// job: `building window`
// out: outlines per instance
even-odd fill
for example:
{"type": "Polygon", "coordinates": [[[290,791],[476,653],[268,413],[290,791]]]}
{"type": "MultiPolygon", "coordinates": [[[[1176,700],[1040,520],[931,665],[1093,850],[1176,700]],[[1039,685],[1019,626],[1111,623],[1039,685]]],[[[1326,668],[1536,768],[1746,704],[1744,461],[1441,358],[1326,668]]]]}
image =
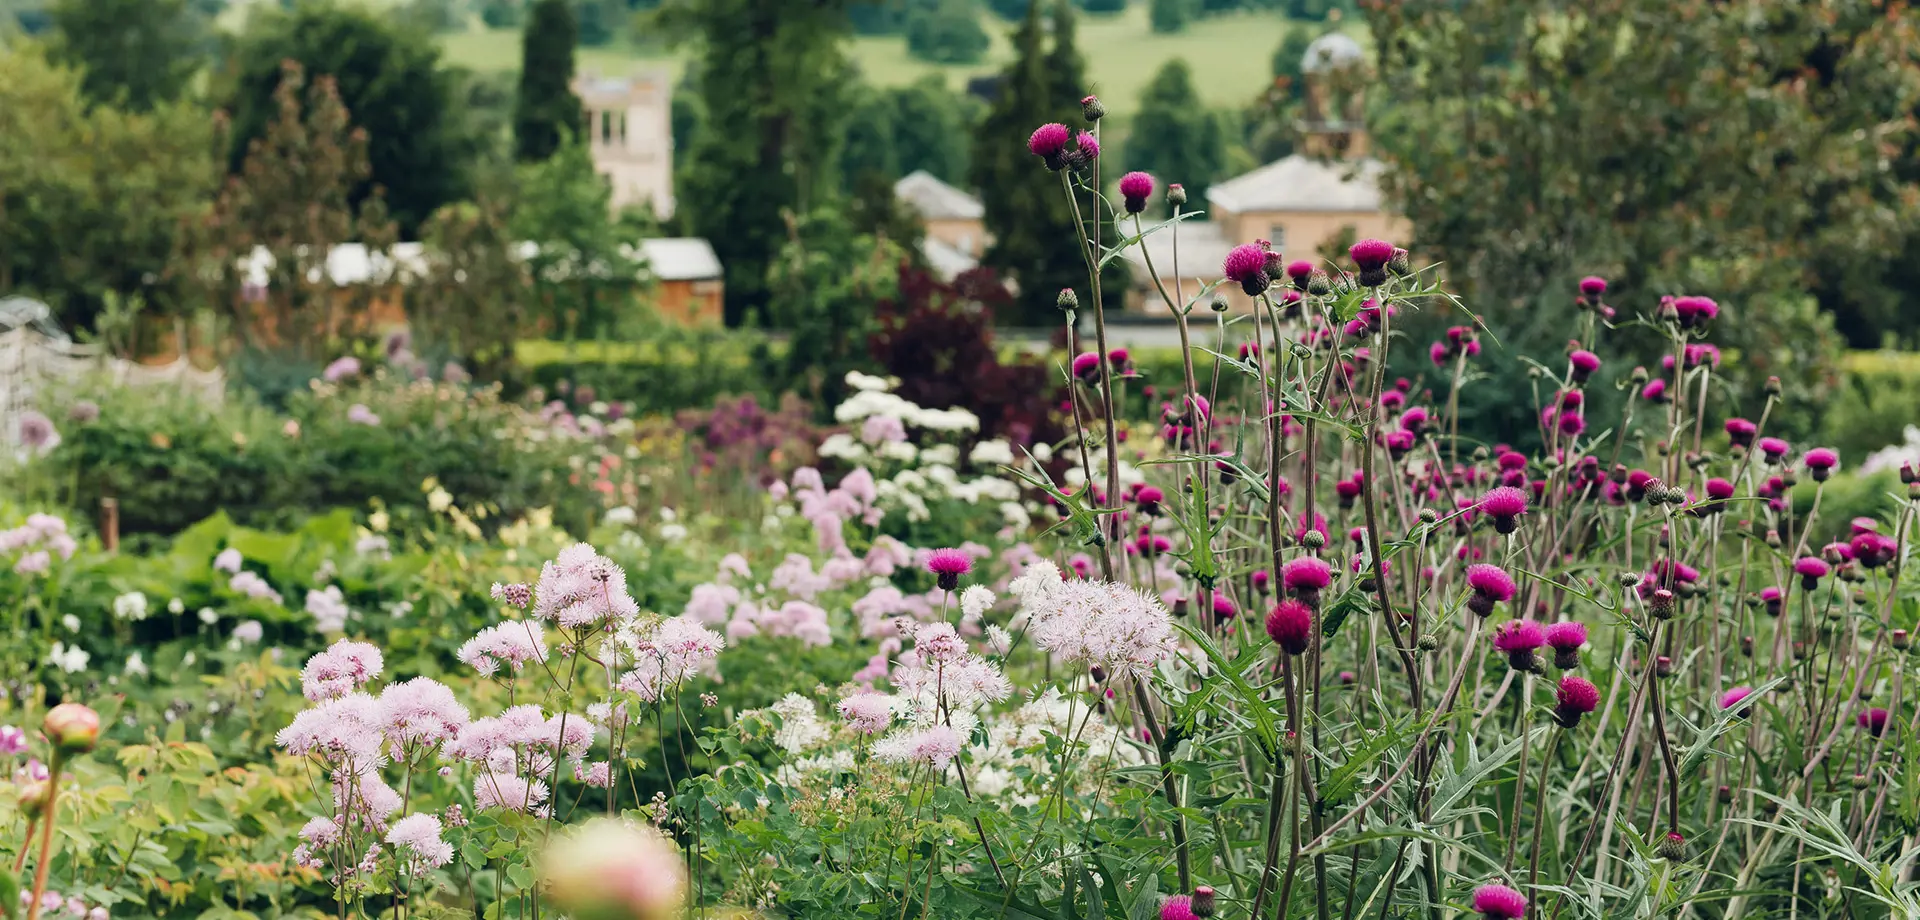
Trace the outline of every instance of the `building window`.
{"type": "Polygon", "coordinates": [[[1287,244],[1285,225],[1275,224],[1270,226],[1268,239],[1274,249],[1279,250],[1283,250],[1287,244]]]}
{"type": "Polygon", "coordinates": [[[604,111],[600,113],[600,139],[603,143],[611,141],[612,129],[612,113],[604,111]]]}

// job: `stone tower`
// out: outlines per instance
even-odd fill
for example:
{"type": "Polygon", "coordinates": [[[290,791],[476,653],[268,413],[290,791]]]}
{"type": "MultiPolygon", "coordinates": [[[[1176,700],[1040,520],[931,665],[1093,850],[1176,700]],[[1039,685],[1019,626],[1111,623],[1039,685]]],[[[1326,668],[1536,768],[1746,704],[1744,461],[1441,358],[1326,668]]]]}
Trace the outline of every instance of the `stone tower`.
{"type": "Polygon", "coordinates": [[[671,74],[664,70],[644,70],[625,78],[604,78],[588,70],[576,78],[573,89],[582,101],[587,139],[595,169],[610,183],[613,208],[649,203],[658,217],[670,217],[675,207],[672,187],[671,74]]]}
{"type": "Polygon", "coordinates": [[[1340,159],[1364,157],[1370,151],[1363,119],[1364,52],[1356,40],[1340,32],[1331,32],[1313,41],[1304,54],[1301,67],[1305,83],[1305,115],[1300,125],[1303,153],[1311,157],[1340,159]]]}

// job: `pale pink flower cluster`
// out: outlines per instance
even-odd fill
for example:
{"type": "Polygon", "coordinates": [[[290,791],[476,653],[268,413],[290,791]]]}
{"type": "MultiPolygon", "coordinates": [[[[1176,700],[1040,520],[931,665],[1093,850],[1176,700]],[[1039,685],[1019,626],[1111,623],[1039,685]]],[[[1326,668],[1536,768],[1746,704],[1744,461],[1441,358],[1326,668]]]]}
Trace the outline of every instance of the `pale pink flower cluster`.
{"type": "Polygon", "coordinates": [[[625,572],[610,560],[600,555],[588,544],[580,543],[563,550],[556,559],[545,564],[535,590],[533,613],[537,618],[554,621],[563,628],[577,628],[630,620],[638,614],[638,606],[628,592],[625,572]]]}
{"type": "Polygon", "coordinates": [[[461,646],[456,656],[462,662],[474,668],[481,676],[492,677],[504,662],[510,669],[510,676],[517,675],[528,662],[544,662],[548,656],[543,626],[527,621],[508,621],[483,629],[461,646]]]}
{"type": "Polygon", "coordinates": [[[237,548],[229,547],[217,554],[212,563],[212,568],[216,571],[236,575],[242,571],[244,561],[242,555],[237,548]]]}
{"type": "Polygon", "coordinates": [[[889,695],[871,692],[860,692],[842,699],[837,706],[838,712],[851,728],[862,734],[873,735],[883,731],[891,725],[894,700],[889,695]]]}
{"type": "Polygon", "coordinates": [[[1028,635],[1036,645],[1068,661],[1078,662],[1117,674],[1150,668],[1174,654],[1176,646],[1170,614],[1159,600],[1132,587],[1101,581],[1082,580],[1062,581],[1049,563],[1037,563],[1008,587],[1020,598],[1028,635]]]}
{"type": "MultiPolygon", "coordinates": [[[[701,623],[714,625],[726,623],[732,611],[741,601],[742,595],[739,588],[723,583],[704,583],[694,587],[682,614],[701,623]]],[[[722,574],[723,580],[727,570],[723,567],[722,574]]]]}
{"type": "Polygon", "coordinates": [[[361,826],[376,830],[384,827],[387,818],[402,807],[403,797],[383,780],[376,765],[355,765],[352,769],[337,769],[332,776],[332,784],[335,814],[347,816],[361,826]]]}
{"type": "Polygon", "coordinates": [[[50,570],[54,555],[65,561],[70,559],[77,549],[78,543],[67,531],[66,522],[61,518],[41,513],[30,514],[22,526],[0,532],[0,553],[20,553],[13,566],[15,573],[23,575],[42,574],[50,570]]]}
{"type": "Polygon", "coordinates": [[[275,605],[283,604],[282,595],[257,574],[249,570],[240,570],[229,580],[229,588],[237,593],[251,598],[266,600],[275,605]]]}
{"type": "Polygon", "coordinates": [[[392,825],[385,839],[387,843],[410,853],[415,874],[422,875],[428,871],[448,864],[453,858],[453,846],[442,839],[442,826],[439,818],[431,814],[417,813],[402,818],[392,825]]]}
{"type": "Polygon", "coordinates": [[[902,730],[882,739],[874,744],[873,753],[877,759],[887,762],[907,764],[926,764],[941,771],[958,755],[963,743],[963,737],[951,727],[944,725],[934,725],[925,728],[902,730]]]}
{"type": "Polygon", "coordinates": [[[325,853],[339,841],[341,834],[340,824],[332,817],[314,817],[307,822],[298,833],[301,842],[292,853],[292,861],[299,866],[318,869],[325,866],[324,860],[318,854],[325,853]]]}
{"type": "Polygon", "coordinates": [[[384,738],[380,728],[382,719],[378,702],[367,693],[353,692],[336,698],[326,699],[296,715],[290,724],[276,735],[276,744],[297,756],[318,755],[334,764],[373,763],[380,759],[384,738]]]}
{"type": "MultiPolygon", "coordinates": [[[[43,891],[40,901],[40,915],[47,918],[64,917],[76,920],[107,920],[111,916],[107,907],[89,904],[80,898],[65,896],[54,890],[43,891]]],[[[18,902],[23,914],[33,900],[32,891],[24,889],[19,892],[18,902]]]]}
{"type": "Polygon", "coordinates": [[[424,744],[431,745],[454,739],[469,722],[468,709],[458,702],[450,688],[432,678],[418,677],[411,680],[386,686],[379,698],[383,734],[398,745],[424,744]]]}
{"type": "Polygon", "coordinates": [[[474,780],[474,803],[478,810],[501,809],[525,813],[544,814],[542,806],[549,794],[549,787],[539,779],[530,780],[517,775],[486,771],[474,780]]]}
{"type": "Polygon", "coordinates": [[[877,527],[886,512],[877,506],[878,487],[871,473],[864,468],[858,468],[844,477],[836,488],[827,490],[818,471],[810,467],[798,469],[791,478],[792,486],[791,495],[797,503],[800,514],[814,526],[819,547],[824,552],[837,553],[846,549],[843,533],[846,521],[857,519],[867,527],[877,527]]]}
{"type": "Polygon", "coordinates": [[[575,763],[575,777],[583,784],[593,788],[608,788],[611,784],[611,766],[609,761],[597,761],[589,763],[575,763]]]}
{"type": "Polygon", "coordinates": [[[318,702],[338,698],[361,689],[380,675],[383,669],[383,656],[378,648],[368,643],[342,639],[309,659],[302,671],[302,688],[307,699],[318,702]]]}
{"type": "Polygon", "coordinates": [[[508,757],[506,764],[509,771],[515,766],[513,757],[519,750],[539,744],[546,740],[547,718],[539,706],[534,704],[521,704],[509,708],[498,715],[472,720],[444,750],[449,757],[479,763],[493,763],[496,753],[504,752],[508,757]]]}
{"type": "Polygon", "coordinates": [[[719,635],[703,627],[691,617],[683,616],[663,620],[646,632],[632,639],[630,647],[634,667],[617,680],[616,689],[637,694],[643,701],[653,702],[695,675],[711,667],[725,643],[719,635]]]}

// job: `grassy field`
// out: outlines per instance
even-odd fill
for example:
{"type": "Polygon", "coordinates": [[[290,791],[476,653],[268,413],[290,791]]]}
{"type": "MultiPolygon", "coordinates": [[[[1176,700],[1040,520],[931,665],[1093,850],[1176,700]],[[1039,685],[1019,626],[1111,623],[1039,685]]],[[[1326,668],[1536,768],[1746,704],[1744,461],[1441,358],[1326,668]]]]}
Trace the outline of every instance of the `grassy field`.
{"type": "MultiPolygon", "coordinates": [[[[1183,57],[1193,70],[1196,88],[1209,106],[1240,106],[1254,97],[1270,80],[1272,55],[1288,29],[1325,27],[1294,23],[1270,13],[1246,13],[1198,21],[1178,35],[1156,35],[1148,27],[1146,2],[1135,2],[1122,14],[1080,17],[1077,42],[1087,60],[1092,91],[1100,94],[1114,114],[1123,118],[1136,107],[1141,90],[1165,61],[1183,57]]],[[[910,57],[900,36],[863,36],[852,39],[852,53],[869,80],[882,85],[902,85],[928,74],[943,74],[956,89],[963,86],[966,78],[998,70],[1012,55],[1008,41],[1013,25],[988,14],[987,24],[993,43],[984,61],[971,66],[939,66],[910,57]]],[[[447,62],[480,71],[514,70],[521,56],[517,31],[478,29],[442,37],[447,62]]],[[[639,66],[670,66],[677,71],[685,56],[683,51],[618,43],[604,47],[580,49],[579,67],[617,76],[639,66]]]]}

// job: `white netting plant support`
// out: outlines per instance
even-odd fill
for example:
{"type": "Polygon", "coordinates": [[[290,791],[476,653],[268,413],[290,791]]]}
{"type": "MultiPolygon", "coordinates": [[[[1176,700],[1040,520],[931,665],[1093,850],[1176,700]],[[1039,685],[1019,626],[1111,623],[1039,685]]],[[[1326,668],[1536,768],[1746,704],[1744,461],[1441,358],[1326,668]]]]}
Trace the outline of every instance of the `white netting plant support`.
{"type": "Polygon", "coordinates": [[[184,354],[167,365],[144,365],[107,355],[101,345],[74,343],[53,321],[51,311],[44,303],[21,297],[0,298],[0,443],[12,447],[19,436],[19,415],[36,407],[41,394],[48,389],[71,385],[91,376],[104,385],[141,388],[168,387],[216,403],[224,397],[225,381],[222,371],[195,369],[184,354]]]}

